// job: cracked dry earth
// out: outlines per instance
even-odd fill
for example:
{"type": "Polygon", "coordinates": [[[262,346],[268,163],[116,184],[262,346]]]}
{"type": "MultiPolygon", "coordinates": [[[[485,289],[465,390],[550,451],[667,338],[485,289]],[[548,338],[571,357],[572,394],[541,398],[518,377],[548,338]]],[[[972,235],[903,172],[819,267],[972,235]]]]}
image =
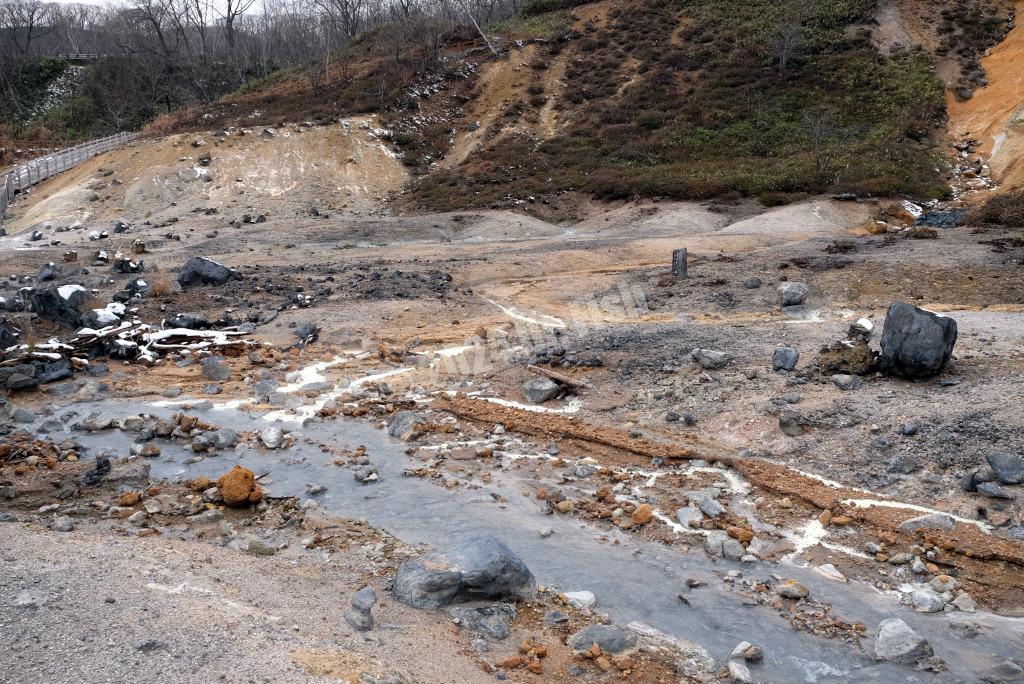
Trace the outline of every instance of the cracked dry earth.
{"type": "MultiPolygon", "coordinates": [[[[4,488],[0,620],[9,643],[0,660],[3,681],[615,681],[932,682],[1011,681],[1024,663],[1024,491],[1008,484],[998,498],[960,486],[993,453],[1024,454],[1021,246],[1008,231],[978,225],[939,230],[934,240],[875,228],[892,210],[884,203],[813,200],[769,211],[747,202],[592,205],[589,217],[570,227],[502,211],[402,216],[381,199],[401,183],[400,165],[356,122],[341,127],[295,128],[288,136],[150,140],[97,159],[40,186],[16,205],[3,243],[8,298],[51,260],[62,268],[57,282],[83,284],[104,304],[130,279],[92,256],[145,241],[145,277],[160,287],[132,305],[147,324],[185,313],[219,328],[243,325],[250,348],[223,360],[229,371],[213,391],[192,351],[170,353],[154,366],[101,358],[66,380],[11,394],[6,434],[0,481],[4,488]],[[530,567],[543,589],[534,602],[519,603],[507,637],[484,637],[447,612],[406,608],[390,592],[396,567],[411,556],[480,534],[497,535],[530,567]],[[848,391],[832,382],[837,345],[860,317],[873,322],[875,350],[889,303],[899,299],[954,317],[960,333],[951,362],[939,377],[916,382],[869,373],[848,391]],[[606,621],[640,636],[642,648],[625,659],[573,653],[567,639],[585,625],[606,621]],[[929,644],[907,664],[875,658],[880,623],[901,619],[929,644]],[[241,510],[222,507],[214,483],[236,463],[253,470],[265,499],[241,510]],[[176,270],[191,256],[206,256],[238,270],[241,278],[220,286],[179,289],[176,270]],[[299,191],[259,184],[237,166],[278,154],[299,191]],[[374,629],[360,633],[343,618],[352,597],[363,585],[377,589],[374,629]],[[151,440],[158,452],[141,455],[139,417],[174,421],[179,430],[151,440]],[[321,139],[350,151],[345,166],[313,169],[308,157],[321,139]],[[531,405],[520,387],[544,375],[558,381],[554,398],[531,405]],[[791,280],[809,286],[803,306],[781,310],[776,287],[791,280]],[[937,512],[950,515],[951,529],[915,529],[904,521],[937,512]],[[772,355],[778,345],[799,351],[795,371],[773,372],[772,355]],[[728,353],[724,366],[703,369],[690,358],[695,347],[728,353]],[[92,242],[86,236],[119,218],[131,231],[92,242]],[[671,275],[671,251],[689,249],[688,278],[671,275]],[[93,202],[79,198],[100,179],[120,180],[93,202]],[[760,661],[730,654],[745,640],[764,650],[760,661]],[[217,447],[204,437],[216,430],[235,431],[236,443],[217,447]],[[87,475],[104,454],[114,469],[94,483],[87,475]],[[187,174],[207,151],[211,182],[187,174]],[[308,322],[320,327],[316,339],[299,342],[294,329],[308,322]],[[367,465],[377,479],[354,479],[367,465]]],[[[9,316],[38,341],[72,334],[20,312],[9,316]]]]}

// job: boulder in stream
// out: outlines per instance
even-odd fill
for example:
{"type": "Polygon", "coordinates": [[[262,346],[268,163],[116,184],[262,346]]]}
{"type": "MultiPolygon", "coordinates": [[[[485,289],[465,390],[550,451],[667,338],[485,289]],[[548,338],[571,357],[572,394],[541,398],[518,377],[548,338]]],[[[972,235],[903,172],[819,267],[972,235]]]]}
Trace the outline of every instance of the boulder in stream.
{"type": "Polygon", "coordinates": [[[921,658],[931,656],[932,650],[928,641],[912,630],[903,620],[896,618],[889,618],[881,621],[878,628],[875,639],[875,654],[877,658],[901,663],[911,663],[921,658]]]}
{"type": "Polygon", "coordinates": [[[388,428],[389,435],[403,441],[408,441],[418,436],[426,420],[422,414],[414,411],[401,411],[395,414],[388,428]]]}
{"type": "Polygon", "coordinates": [[[537,589],[535,577],[522,560],[500,540],[491,535],[469,539],[449,547],[445,553],[433,552],[422,558],[408,560],[400,566],[395,578],[393,591],[398,601],[416,608],[436,608],[453,603],[479,599],[512,600],[534,598],[537,589]]]}

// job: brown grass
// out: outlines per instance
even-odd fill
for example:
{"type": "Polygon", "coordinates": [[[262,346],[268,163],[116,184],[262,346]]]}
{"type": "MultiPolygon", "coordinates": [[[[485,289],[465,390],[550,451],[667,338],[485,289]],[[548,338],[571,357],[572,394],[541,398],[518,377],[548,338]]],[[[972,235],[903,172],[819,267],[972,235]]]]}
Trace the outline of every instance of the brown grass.
{"type": "Polygon", "coordinates": [[[166,296],[171,294],[173,286],[171,276],[164,274],[154,274],[146,277],[150,287],[150,294],[154,296],[166,296]]]}

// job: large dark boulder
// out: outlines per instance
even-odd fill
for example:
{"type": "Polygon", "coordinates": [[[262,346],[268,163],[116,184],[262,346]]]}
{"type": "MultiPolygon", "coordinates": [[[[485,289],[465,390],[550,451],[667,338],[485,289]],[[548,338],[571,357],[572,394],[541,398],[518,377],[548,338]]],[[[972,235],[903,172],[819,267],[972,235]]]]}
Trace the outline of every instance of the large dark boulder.
{"type": "Polygon", "coordinates": [[[534,598],[536,591],[536,579],[528,567],[502,542],[491,535],[467,540],[448,548],[446,553],[431,552],[425,558],[408,560],[400,566],[395,578],[393,591],[397,599],[407,605],[418,608],[435,608],[453,603],[481,599],[510,600],[534,598]]]}
{"type": "Polygon", "coordinates": [[[178,277],[179,284],[184,288],[202,285],[222,285],[233,279],[241,279],[239,272],[229,268],[215,261],[202,257],[191,257],[183,266],[178,277]]]}
{"type": "Polygon", "coordinates": [[[898,301],[891,304],[887,313],[880,342],[881,348],[879,366],[883,373],[905,376],[911,378],[928,378],[936,375],[944,368],[952,353],[957,337],[957,324],[953,319],[898,301]]]}
{"type": "Polygon", "coordinates": [[[92,295],[80,285],[65,285],[60,287],[51,287],[32,291],[30,300],[32,311],[42,319],[55,322],[67,328],[78,328],[82,321],[82,315],[91,309],[92,295]]]}
{"type": "Polygon", "coordinates": [[[0,351],[20,343],[22,331],[12,322],[5,318],[0,320],[0,351]]]}
{"type": "Polygon", "coordinates": [[[426,418],[420,413],[413,411],[400,411],[395,414],[389,425],[388,430],[389,435],[403,441],[409,441],[417,437],[422,431],[423,427],[427,422],[426,418]]]}

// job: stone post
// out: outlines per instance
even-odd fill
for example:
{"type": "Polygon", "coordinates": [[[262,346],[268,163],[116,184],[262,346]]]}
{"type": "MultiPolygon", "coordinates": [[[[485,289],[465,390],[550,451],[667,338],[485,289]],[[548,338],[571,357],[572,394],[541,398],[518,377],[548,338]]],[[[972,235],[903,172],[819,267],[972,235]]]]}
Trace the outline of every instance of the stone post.
{"type": "Polygon", "coordinates": [[[672,251],[672,274],[679,278],[687,278],[687,249],[685,248],[677,249],[672,251]]]}

